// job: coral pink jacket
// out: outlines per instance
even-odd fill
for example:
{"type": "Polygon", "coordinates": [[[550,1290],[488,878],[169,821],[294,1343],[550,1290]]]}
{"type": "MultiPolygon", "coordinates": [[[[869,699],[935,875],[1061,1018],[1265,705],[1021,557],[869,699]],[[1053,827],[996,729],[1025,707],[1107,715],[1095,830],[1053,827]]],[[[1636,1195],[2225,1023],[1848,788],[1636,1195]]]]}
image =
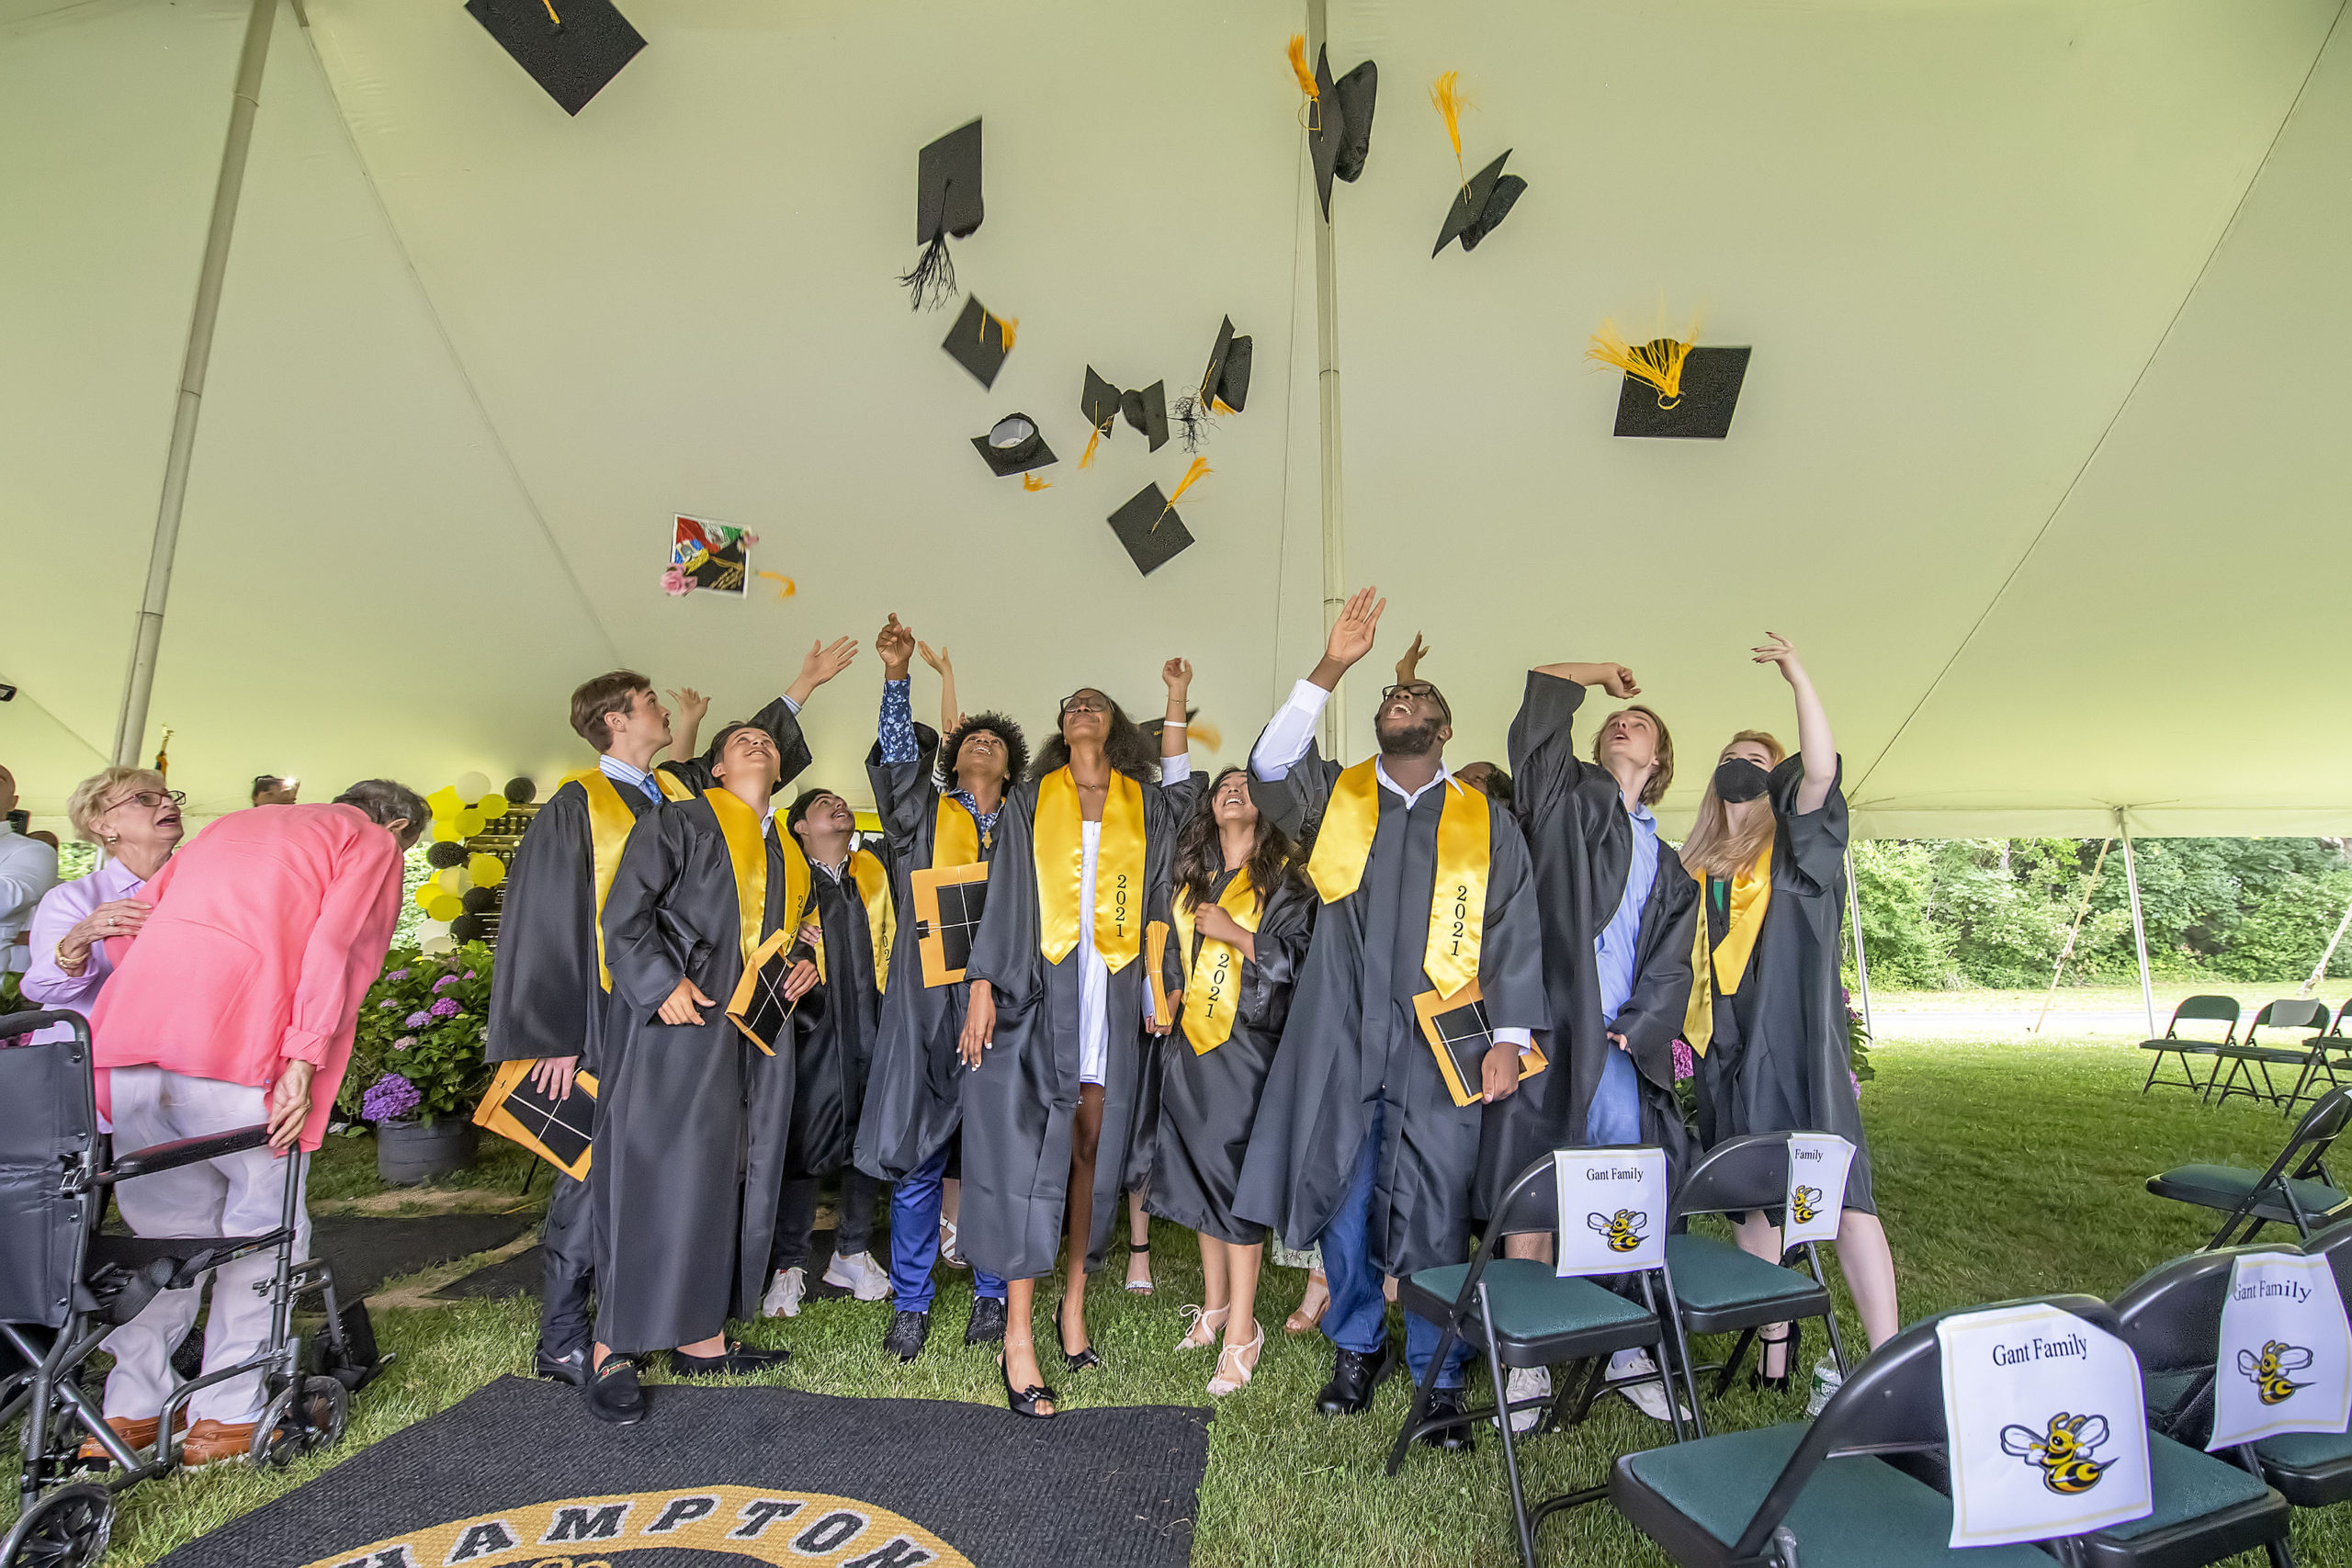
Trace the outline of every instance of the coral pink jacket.
{"type": "MultiPolygon", "coordinates": [[[[302,1131],[301,1147],[318,1148],[351,1053],[358,1008],[382,964],[399,910],[403,871],[398,840],[356,807],[343,805],[273,805],[236,812],[215,820],[173,856],[142,895],[156,907],[140,934],[107,943],[115,969],[91,1016],[97,1067],[153,1065],[181,1074],[266,1089],[275,1082],[283,1058],[314,1063],[311,1109],[302,1131]]],[[[99,1075],[100,1109],[110,1113],[107,1075],[99,1075]]]]}

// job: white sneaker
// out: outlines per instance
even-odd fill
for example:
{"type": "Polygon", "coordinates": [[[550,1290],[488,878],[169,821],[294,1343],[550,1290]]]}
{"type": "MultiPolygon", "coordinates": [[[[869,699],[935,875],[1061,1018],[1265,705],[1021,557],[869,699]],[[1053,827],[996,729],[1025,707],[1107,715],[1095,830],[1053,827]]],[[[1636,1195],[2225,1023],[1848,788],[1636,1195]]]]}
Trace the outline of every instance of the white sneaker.
{"type": "MultiPolygon", "coordinates": [[[[1506,1378],[1506,1403],[1515,1405],[1525,1400],[1537,1399],[1550,1400],[1554,1392],[1548,1368],[1510,1369],[1506,1378]]],[[[1532,1431],[1547,1414],[1543,1407],[1514,1411],[1511,1417],[1511,1428],[1514,1434],[1525,1434],[1532,1431]]]]}
{"type": "MultiPolygon", "coordinates": [[[[1606,1380],[1609,1387],[1616,1390],[1645,1416],[1663,1424],[1669,1420],[1666,1390],[1657,1379],[1657,1366],[1647,1352],[1642,1351],[1611,1361],[1606,1380]],[[1632,1380],[1648,1378],[1650,1382],[1634,1383],[1632,1380]]],[[[1689,1421],[1693,1418],[1687,1406],[1680,1406],[1679,1412],[1682,1420],[1689,1421]]]]}
{"type": "Polygon", "coordinates": [[[880,1300],[891,1294],[892,1287],[887,1271],[876,1261],[868,1250],[845,1256],[835,1254],[822,1278],[828,1285],[850,1290],[856,1300],[868,1302],[880,1300]]]}
{"type": "Polygon", "coordinates": [[[795,1317],[798,1314],[806,1289],[805,1270],[799,1266],[775,1272],[762,1303],[762,1314],[763,1318],[795,1317]]]}

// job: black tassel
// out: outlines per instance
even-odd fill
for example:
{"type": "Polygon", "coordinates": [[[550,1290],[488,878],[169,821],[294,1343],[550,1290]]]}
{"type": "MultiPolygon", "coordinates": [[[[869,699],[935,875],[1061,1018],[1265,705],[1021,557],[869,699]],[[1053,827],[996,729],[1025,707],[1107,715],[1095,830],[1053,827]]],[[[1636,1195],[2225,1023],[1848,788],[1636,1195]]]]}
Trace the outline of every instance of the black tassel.
{"type": "Polygon", "coordinates": [[[1171,412],[1187,455],[1196,452],[1216,423],[1204,399],[1198,393],[1189,393],[1177,400],[1171,412]]]}
{"type": "Polygon", "coordinates": [[[910,293],[910,309],[919,310],[926,308],[935,310],[946,304],[956,293],[956,275],[944,231],[929,243],[913,268],[898,279],[910,293]]]}

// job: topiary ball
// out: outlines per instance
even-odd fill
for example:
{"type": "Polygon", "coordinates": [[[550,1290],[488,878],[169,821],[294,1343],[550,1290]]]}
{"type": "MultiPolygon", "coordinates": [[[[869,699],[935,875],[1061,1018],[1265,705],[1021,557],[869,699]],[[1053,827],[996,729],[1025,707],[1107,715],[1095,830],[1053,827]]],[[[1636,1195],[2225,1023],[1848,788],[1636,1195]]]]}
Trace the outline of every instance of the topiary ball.
{"type": "Polygon", "coordinates": [[[533,781],[526,777],[518,776],[508,781],[501,793],[511,805],[524,805],[531,803],[536,798],[536,786],[533,781]]]}
{"type": "Polygon", "coordinates": [[[486,913],[497,906],[497,896],[491,888],[475,886],[468,889],[460,897],[467,914],[477,915],[486,913]]]}
{"type": "Polygon", "coordinates": [[[437,869],[449,869],[463,865],[469,857],[464,844],[455,840],[444,840],[433,842],[427,849],[426,858],[428,864],[437,869]]]}
{"type": "Polygon", "coordinates": [[[449,934],[459,943],[480,941],[487,932],[487,924],[478,913],[463,913],[450,923],[449,934]]]}

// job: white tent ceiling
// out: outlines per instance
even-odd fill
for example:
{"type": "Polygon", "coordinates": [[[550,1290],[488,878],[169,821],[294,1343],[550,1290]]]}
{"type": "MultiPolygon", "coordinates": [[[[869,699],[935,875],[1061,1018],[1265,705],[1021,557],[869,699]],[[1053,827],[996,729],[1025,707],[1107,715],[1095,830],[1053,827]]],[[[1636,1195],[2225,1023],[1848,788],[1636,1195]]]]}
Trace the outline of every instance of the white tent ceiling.
{"type": "MultiPolygon", "coordinates": [[[[1200,666],[1196,697],[1234,757],[1320,642],[1312,194],[1282,43],[1303,21],[1287,4],[924,6],[910,0],[620,0],[650,45],[576,120],[539,93],[455,1],[289,0],[273,45],[212,363],[148,740],[170,725],[175,781],[218,811],[264,769],[326,784],[386,772],[429,788],[469,769],[549,775],[577,762],[562,699],[578,678],[624,661],[742,713],[787,680],[812,637],[871,632],[889,609],[956,651],[967,702],[1043,719],[1081,682],[1151,709],[1159,659],[1182,650],[1200,666]],[[1138,581],[1102,520],[1148,479],[1172,485],[1185,457],[1123,433],[1081,473],[1080,376],[1190,384],[1223,313],[1258,341],[1250,408],[1217,430],[1186,516],[1201,545],[1138,581]],[[937,350],[951,317],[905,310],[914,148],[976,113],[986,117],[988,223],[955,251],[961,281],[1021,331],[989,394],[937,350]],[[669,601],[655,583],[673,511],[750,525],[797,597],[669,601]],[[1016,407],[1038,415],[1062,459],[1039,494],[989,478],[965,439],[1016,407]]],[[[1686,811],[1712,746],[1739,726],[1790,727],[1784,691],[1741,656],[1767,626],[1804,647],[1835,719],[1864,832],[2101,832],[2117,804],[2147,833],[2347,831],[2352,757],[2334,609],[2352,553],[2343,517],[2352,388],[2328,369],[2352,354],[2352,45],[2335,0],[2026,4],[1330,0],[1333,66],[1379,60],[1383,95],[1365,178],[1336,193],[1348,578],[1390,594],[1381,668],[1418,626],[1458,713],[1457,760],[1497,753],[1527,662],[1580,656],[1628,661],[1682,739],[1686,811]],[[1614,379],[1579,363],[1601,317],[1647,328],[1662,299],[1672,323],[1704,307],[1702,341],[1756,346],[1732,438],[1721,444],[1613,440],[1614,379]],[[1457,178],[1426,84],[1460,70],[1471,167],[1508,147],[1530,193],[1476,254],[1427,254],[1457,178]]],[[[243,0],[0,0],[0,754],[45,815],[108,746],[140,590],[243,10],[243,0]]],[[[857,794],[877,673],[870,656],[809,709],[819,775],[857,794]]]]}

